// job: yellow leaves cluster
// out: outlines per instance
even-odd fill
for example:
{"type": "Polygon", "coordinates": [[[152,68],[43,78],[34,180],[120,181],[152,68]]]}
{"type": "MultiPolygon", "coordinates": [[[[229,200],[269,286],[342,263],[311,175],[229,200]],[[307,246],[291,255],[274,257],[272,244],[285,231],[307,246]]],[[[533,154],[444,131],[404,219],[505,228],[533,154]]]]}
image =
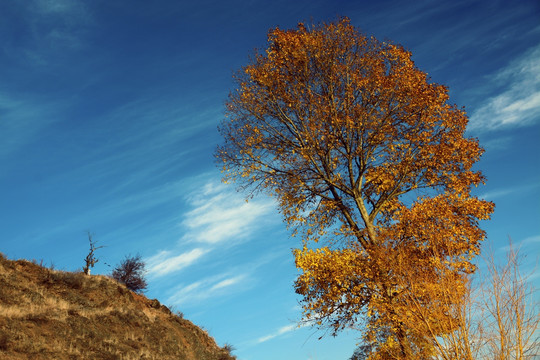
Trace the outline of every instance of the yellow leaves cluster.
{"type": "Polygon", "coordinates": [[[315,250],[305,247],[301,250],[297,248],[294,252],[296,266],[304,271],[298,278],[295,284],[296,292],[304,296],[304,311],[306,318],[326,319],[332,316],[338,316],[341,321],[335,324],[336,331],[355,320],[369,300],[369,293],[367,289],[370,285],[371,274],[364,265],[366,261],[366,253],[362,251],[356,252],[350,249],[332,250],[326,246],[315,250]]]}

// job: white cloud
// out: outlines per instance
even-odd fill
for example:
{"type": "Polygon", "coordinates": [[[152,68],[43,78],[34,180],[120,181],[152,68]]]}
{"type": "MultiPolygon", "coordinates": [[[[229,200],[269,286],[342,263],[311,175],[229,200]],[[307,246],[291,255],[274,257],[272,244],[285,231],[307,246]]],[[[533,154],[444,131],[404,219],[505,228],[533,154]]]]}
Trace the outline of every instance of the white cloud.
{"type": "Polygon", "coordinates": [[[4,92],[0,92],[0,112],[2,112],[2,120],[0,123],[0,157],[15,152],[35,139],[43,129],[53,124],[57,121],[58,113],[62,110],[63,106],[57,101],[50,99],[45,103],[32,96],[18,97],[14,97],[4,92]]]}
{"type": "Polygon", "coordinates": [[[246,273],[232,274],[209,277],[180,288],[176,290],[174,294],[168,298],[167,302],[176,305],[184,305],[187,303],[199,303],[209,298],[214,298],[218,296],[222,297],[236,291],[240,291],[246,288],[249,282],[249,277],[246,273]]]}
{"type": "Polygon", "coordinates": [[[500,136],[502,137],[491,138],[493,139],[484,140],[481,142],[481,146],[488,151],[502,150],[507,149],[511,146],[513,141],[512,137],[508,136],[500,136]]]}
{"type": "Polygon", "coordinates": [[[210,244],[214,244],[229,240],[233,240],[249,237],[274,210],[274,203],[268,199],[246,202],[243,197],[221,184],[209,183],[190,199],[191,204],[194,208],[186,214],[182,223],[188,230],[183,239],[210,244]]]}
{"type": "Polygon", "coordinates": [[[493,86],[501,86],[501,91],[497,94],[489,98],[475,111],[471,114],[470,130],[477,131],[485,131],[498,129],[508,127],[525,126],[540,121],[540,46],[536,46],[528,51],[527,53],[507,66],[492,77],[493,86]]]}
{"type": "Polygon", "coordinates": [[[540,243],[540,235],[536,235],[538,236],[533,236],[525,238],[521,243],[520,241],[520,246],[524,246],[526,245],[540,243]]]}
{"type": "Polygon", "coordinates": [[[492,199],[503,197],[513,193],[517,191],[517,189],[513,188],[509,188],[511,189],[497,190],[491,191],[480,194],[478,197],[485,200],[494,200],[492,199]]]}
{"type": "Polygon", "coordinates": [[[524,239],[516,243],[512,242],[508,245],[501,247],[500,250],[504,251],[508,251],[512,249],[515,251],[517,251],[521,252],[521,254],[527,253],[527,251],[523,251],[524,248],[532,247],[537,248],[540,243],[540,235],[535,235],[537,236],[531,236],[524,239]]]}
{"type": "Polygon", "coordinates": [[[68,13],[73,11],[73,9],[80,5],[77,1],[71,0],[36,0],[34,3],[34,9],[44,13],[59,13],[63,14],[68,13]]]}
{"type": "Polygon", "coordinates": [[[279,329],[273,333],[259,338],[256,343],[262,343],[270,340],[274,338],[290,332],[293,331],[298,328],[298,326],[293,324],[291,325],[284,326],[279,329]]]}
{"type": "Polygon", "coordinates": [[[148,267],[148,272],[150,276],[163,276],[182,269],[192,264],[211,250],[206,249],[196,248],[188,252],[183,253],[179,255],[172,255],[172,251],[162,251],[146,260],[146,263],[148,267]]]}
{"type": "Polygon", "coordinates": [[[240,275],[235,277],[234,277],[223,280],[212,286],[210,289],[211,292],[224,288],[234,285],[242,281],[245,277],[244,275],[240,275]]]}
{"type": "Polygon", "coordinates": [[[91,12],[87,6],[87,2],[80,0],[34,0],[33,2],[29,2],[27,9],[29,13],[35,14],[34,19],[27,17],[27,20],[34,23],[41,22],[50,17],[61,24],[61,25],[56,28],[62,31],[69,30],[74,30],[81,27],[83,25],[88,25],[91,21],[91,12]]]}
{"type": "Polygon", "coordinates": [[[478,195],[479,198],[487,200],[494,200],[495,198],[499,198],[507,196],[513,194],[522,194],[530,191],[535,189],[540,186],[539,184],[530,184],[524,185],[516,186],[498,190],[489,191],[478,195]]]}
{"type": "MultiPolygon", "coordinates": [[[[226,245],[238,245],[237,240],[248,237],[264,223],[274,209],[273,202],[269,199],[246,202],[240,194],[222,184],[211,181],[202,186],[197,185],[205,182],[209,178],[205,175],[191,179],[189,187],[185,182],[165,187],[136,198],[137,201],[126,200],[120,205],[131,210],[135,210],[139,208],[137,204],[142,204],[145,209],[171,199],[171,194],[178,194],[179,188],[183,191],[191,194],[187,200],[189,211],[181,215],[181,225],[185,228],[185,232],[179,241],[177,248],[161,250],[146,260],[149,276],[154,278],[162,277],[183,269],[194,264],[202,259],[209,253],[213,253],[227,241],[226,245]],[[195,243],[202,244],[187,251],[178,249],[185,249],[186,243],[195,243]],[[196,191],[188,190],[197,186],[196,191]]],[[[171,302],[180,303],[198,299],[203,300],[217,293],[221,293],[228,289],[235,288],[245,283],[247,270],[251,273],[259,266],[273,258],[277,254],[267,254],[265,257],[236,270],[228,271],[229,276],[221,274],[194,283],[189,286],[183,288],[171,297],[171,302]]],[[[106,213],[113,213],[116,208],[110,208],[106,213]]]]}

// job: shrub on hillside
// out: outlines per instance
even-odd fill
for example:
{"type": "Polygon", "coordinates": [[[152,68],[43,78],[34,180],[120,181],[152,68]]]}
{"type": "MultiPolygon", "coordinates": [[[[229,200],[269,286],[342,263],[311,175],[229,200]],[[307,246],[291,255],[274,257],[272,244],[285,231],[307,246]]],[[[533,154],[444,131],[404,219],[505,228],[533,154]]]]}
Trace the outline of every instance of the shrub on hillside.
{"type": "Polygon", "coordinates": [[[135,292],[143,292],[147,287],[147,283],[144,277],[145,273],[145,264],[142,260],[140,254],[135,256],[128,256],[113,270],[112,275],[113,278],[118,281],[125,284],[127,288],[135,292]]]}

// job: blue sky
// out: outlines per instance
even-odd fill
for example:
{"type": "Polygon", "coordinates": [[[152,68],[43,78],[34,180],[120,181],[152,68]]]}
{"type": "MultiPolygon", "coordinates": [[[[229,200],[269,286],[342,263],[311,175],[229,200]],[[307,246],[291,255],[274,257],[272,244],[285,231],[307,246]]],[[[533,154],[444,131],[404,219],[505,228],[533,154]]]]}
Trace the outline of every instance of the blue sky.
{"type": "Polygon", "coordinates": [[[357,333],[352,330],[334,338],[312,329],[294,326],[301,314],[292,285],[297,274],[291,252],[299,240],[290,237],[271,198],[259,197],[247,203],[232,185],[223,184],[212,154],[220,139],[216,128],[223,116],[223,104],[232,86],[231,74],[246,63],[254,48],[264,48],[269,28],[294,28],[298,22],[332,21],[342,14],[366,34],[399,43],[412,51],[417,67],[429,73],[433,81],[449,86],[452,102],[465,107],[470,117],[469,135],[478,137],[487,151],[478,166],[489,180],[477,193],[497,205],[492,221],[481,224],[498,255],[509,237],[522,246],[529,266],[537,256],[540,237],[540,5],[536,0],[507,1],[383,1],[281,1],[138,1],[29,0],[0,2],[0,15],[0,250],[10,258],[42,259],[60,269],[73,270],[81,267],[88,248],[86,231],[93,232],[100,248],[94,273],[106,273],[126,255],[140,253],[147,262],[149,288],[146,295],[182,311],[188,319],[207,329],[220,345],[231,343],[240,360],[347,359],[354,351],[357,333]]]}

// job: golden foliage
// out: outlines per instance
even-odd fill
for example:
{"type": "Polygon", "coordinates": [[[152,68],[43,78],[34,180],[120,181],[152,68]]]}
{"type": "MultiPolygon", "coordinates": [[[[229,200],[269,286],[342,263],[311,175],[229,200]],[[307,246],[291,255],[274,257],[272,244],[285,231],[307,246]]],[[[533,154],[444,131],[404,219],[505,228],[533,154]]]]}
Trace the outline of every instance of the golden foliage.
{"type": "Polygon", "coordinates": [[[296,291],[304,297],[305,317],[323,326],[330,325],[336,331],[355,324],[360,317],[370,319],[370,329],[387,333],[378,350],[409,356],[431,350],[422,341],[422,331],[410,332],[406,325],[416,318],[406,299],[412,294],[421,300],[423,308],[432,310],[433,322],[442,334],[445,330],[445,310],[438,305],[437,296],[441,286],[450,279],[455,283],[456,297],[461,295],[462,275],[475,271],[469,260],[478,252],[484,233],[478,226],[478,220],[489,219],[494,204],[472,197],[469,189],[484,182],[482,174],[472,168],[483,152],[476,139],[463,136],[468,120],[464,111],[449,103],[448,88],[431,82],[426,74],[415,67],[410,53],[402,47],[361,35],[345,18],[334,23],[324,24],[308,29],[301,23],[296,30],[284,31],[278,28],[269,31],[267,51],[255,55],[250,63],[236,75],[237,89],[231,93],[227,104],[226,119],[219,128],[225,141],[216,151],[227,179],[236,180],[242,188],[267,192],[275,196],[288,225],[302,235],[303,248],[295,251],[296,265],[303,271],[296,283],[296,291]],[[315,250],[314,243],[325,239],[328,245],[315,250]],[[403,286],[406,277],[412,286],[403,286]]]}

